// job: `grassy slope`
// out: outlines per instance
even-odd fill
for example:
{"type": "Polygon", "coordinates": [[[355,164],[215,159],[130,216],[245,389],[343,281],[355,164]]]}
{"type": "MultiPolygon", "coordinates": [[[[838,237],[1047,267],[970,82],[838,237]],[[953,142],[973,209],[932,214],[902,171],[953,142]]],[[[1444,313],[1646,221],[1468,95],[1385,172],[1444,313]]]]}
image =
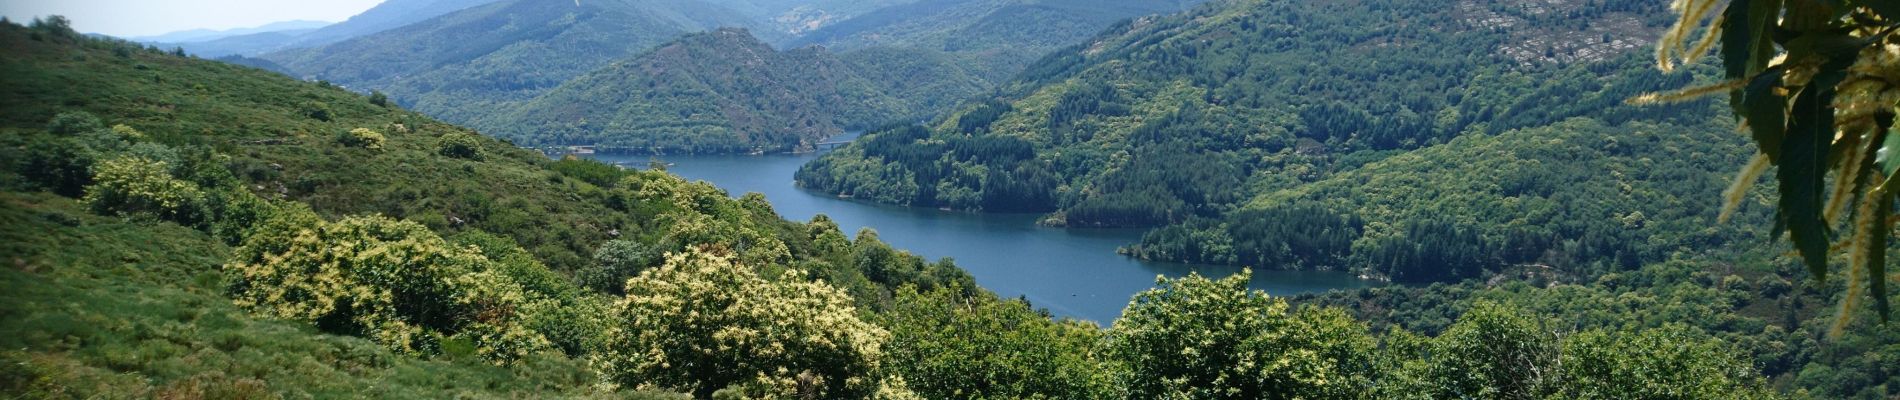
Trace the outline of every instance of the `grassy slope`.
{"type": "MultiPolygon", "coordinates": [[[[594,248],[615,234],[651,245],[677,227],[653,212],[674,207],[664,199],[646,199],[623,188],[609,189],[552,169],[558,164],[537,153],[483,137],[484,160],[455,159],[437,154],[438,136],[470,131],[403,110],[374,105],[364,96],[259,70],[140,49],[125,43],[79,39],[0,24],[0,143],[37,135],[54,114],[80,110],[143,131],[150,141],[174,147],[205,146],[231,158],[227,165],[255,194],[306,203],[328,217],[378,213],[422,222],[445,236],[475,229],[510,237],[558,272],[568,272],[587,263],[594,248]],[[384,132],[388,139],[380,152],[338,145],[336,135],[359,126],[384,132]],[[315,109],[327,110],[328,120],[312,117],[315,109]]],[[[0,381],[8,393],[85,397],[144,397],[163,391],[254,389],[296,397],[380,396],[398,398],[592,396],[596,380],[583,363],[551,354],[508,369],[482,366],[479,361],[419,360],[396,356],[365,340],[321,334],[301,323],[256,320],[234,307],[222,294],[218,270],[231,250],[201,232],[165,223],[90,217],[74,200],[42,194],[0,193],[5,287],[18,289],[0,295],[6,362],[0,381]]],[[[866,306],[888,300],[889,288],[909,281],[892,277],[873,284],[863,269],[925,268],[923,260],[870,241],[847,249],[815,250],[807,225],[779,219],[761,199],[735,200],[708,184],[679,184],[693,196],[696,221],[755,232],[786,247],[798,267],[847,290],[866,306]],[[859,250],[886,252],[885,264],[857,262],[859,250]]],[[[973,288],[968,276],[947,262],[929,266],[928,279],[956,279],[973,288]]],[[[622,171],[597,163],[609,172],[584,175],[616,183],[622,171]]],[[[20,182],[10,169],[0,175],[0,186],[20,182]]],[[[21,148],[0,149],[10,167],[21,148]]],[[[622,392],[614,396],[665,396],[622,392]]]]}
{"type": "Polygon", "coordinates": [[[0,193],[0,250],[7,265],[0,274],[0,321],[0,391],[33,398],[210,398],[317,397],[443,398],[600,397],[626,396],[662,398],[666,395],[596,393],[595,378],[581,361],[543,355],[512,367],[494,367],[480,360],[422,360],[393,353],[366,339],[324,334],[305,323],[256,319],[223,297],[219,268],[229,249],[202,232],[168,223],[93,216],[76,201],[47,194],[0,193]]]}
{"type": "Polygon", "coordinates": [[[0,61],[0,127],[39,127],[60,111],[81,110],[94,113],[110,123],[130,125],[165,143],[210,145],[234,157],[233,169],[262,195],[303,201],[329,216],[375,213],[418,220],[440,231],[475,228],[512,237],[558,270],[575,267],[612,230],[639,231],[635,222],[595,201],[585,201],[577,194],[536,197],[537,193],[572,193],[579,184],[545,168],[548,160],[537,153],[483,138],[487,160],[472,161],[436,156],[435,141],[441,134],[469,131],[407,111],[380,107],[351,92],[308,84],[264,71],[220,63],[139,52],[121,58],[106,50],[31,40],[15,26],[0,36],[0,52],[11,55],[0,61]],[[387,134],[386,149],[380,153],[334,145],[334,136],[360,126],[387,134]],[[331,121],[310,118],[304,110],[318,105],[329,110],[331,121]]]}

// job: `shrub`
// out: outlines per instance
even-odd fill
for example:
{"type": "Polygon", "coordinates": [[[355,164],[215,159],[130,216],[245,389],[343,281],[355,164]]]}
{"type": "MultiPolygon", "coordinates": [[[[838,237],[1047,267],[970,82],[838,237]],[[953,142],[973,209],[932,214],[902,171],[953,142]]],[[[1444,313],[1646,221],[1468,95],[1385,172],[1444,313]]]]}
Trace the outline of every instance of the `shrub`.
{"type": "Polygon", "coordinates": [[[169,172],[169,166],[165,162],[134,156],[124,156],[100,163],[93,178],[94,184],[87,188],[84,200],[95,213],[106,215],[152,214],[162,219],[189,226],[198,224],[204,219],[205,195],[195,184],[174,178],[169,172]]]}
{"type": "Polygon", "coordinates": [[[386,94],[376,90],[372,90],[369,99],[370,103],[379,107],[389,107],[388,98],[386,94]]]}
{"type": "Polygon", "coordinates": [[[961,289],[948,287],[921,293],[908,285],[897,292],[894,306],[884,316],[882,325],[891,329],[890,365],[914,391],[927,398],[1046,399],[1098,399],[1111,397],[1103,363],[1093,357],[1102,331],[1089,323],[1070,320],[1053,321],[1022,300],[1002,300],[990,295],[966,296],[961,289]]]}
{"type": "Polygon", "coordinates": [[[628,279],[638,275],[641,271],[658,264],[662,261],[662,253],[645,244],[630,240],[619,239],[605,242],[594,252],[593,262],[576,272],[576,276],[583,286],[600,292],[621,295],[625,294],[625,285],[628,279]]]}
{"type": "Polygon", "coordinates": [[[863,398],[873,396],[883,385],[880,364],[888,332],[859,318],[849,296],[821,282],[809,282],[792,271],[775,283],[759,277],[747,266],[735,264],[730,257],[693,250],[670,256],[665,264],[628,282],[628,293],[616,317],[603,364],[604,372],[613,380],[629,387],[647,383],[689,389],[698,398],[709,398],[713,392],[740,383],[750,392],[771,395],[807,394],[822,398],[863,398]]]}
{"type": "Polygon", "coordinates": [[[438,141],[438,154],[448,157],[475,160],[483,160],[484,154],[479,139],[472,134],[460,132],[444,134],[438,141]]]}
{"type": "Polygon", "coordinates": [[[419,355],[441,354],[460,346],[497,363],[513,360],[549,346],[543,336],[524,327],[520,313],[527,300],[521,288],[492,267],[493,263],[473,248],[452,246],[422,225],[378,216],[354,217],[326,223],[302,205],[285,207],[259,226],[225,269],[236,303],[273,317],[314,322],[323,331],[367,337],[397,352],[419,355]]]}
{"type": "Polygon", "coordinates": [[[46,130],[56,135],[71,136],[98,131],[105,128],[100,119],[93,115],[82,111],[61,112],[48,122],[46,130]]]}
{"type": "Polygon", "coordinates": [[[332,121],[333,117],[332,113],[328,105],[320,102],[305,102],[302,108],[301,113],[305,116],[319,121],[328,122],[332,121]]]}
{"type": "Polygon", "coordinates": [[[387,138],[381,133],[365,128],[356,128],[346,132],[338,137],[338,143],[348,147],[356,147],[374,150],[382,150],[387,138]]]}
{"type": "Polygon", "coordinates": [[[1565,339],[1563,347],[1563,362],[1559,363],[1565,387],[1553,398],[1599,399],[1762,399],[1777,398],[1765,386],[1761,378],[1749,361],[1729,351],[1723,343],[1685,326],[1673,324],[1662,328],[1639,331],[1586,331],[1565,339]]]}
{"type": "Polygon", "coordinates": [[[25,147],[17,168],[20,175],[35,188],[49,191],[64,196],[77,198],[84,195],[86,186],[91,185],[93,181],[92,168],[96,162],[95,153],[88,151],[75,140],[64,138],[52,138],[41,136],[30,141],[25,147]]]}
{"type": "Polygon", "coordinates": [[[1247,288],[1251,273],[1244,272],[1216,281],[1193,274],[1185,278],[1159,280],[1158,287],[1137,294],[1109,334],[1108,354],[1126,365],[1120,380],[1130,398],[1273,399],[1361,398],[1371,381],[1371,352],[1375,345],[1364,327],[1337,309],[1304,309],[1290,313],[1286,302],[1247,288]]]}

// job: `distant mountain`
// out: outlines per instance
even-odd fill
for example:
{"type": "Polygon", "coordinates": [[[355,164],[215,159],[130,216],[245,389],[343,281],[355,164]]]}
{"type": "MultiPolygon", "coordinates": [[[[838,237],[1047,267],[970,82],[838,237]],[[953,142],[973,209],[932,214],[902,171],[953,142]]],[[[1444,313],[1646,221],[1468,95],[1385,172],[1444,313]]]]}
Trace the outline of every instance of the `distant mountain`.
{"type": "MultiPolygon", "coordinates": [[[[861,129],[883,123],[926,119],[962,100],[988,89],[1046,51],[1075,42],[1121,18],[1180,8],[1178,1],[1127,0],[1107,5],[1076,2],[965,1],[899,2],[872,10],[866,3],[839,9],[837,2],[782,0],[714,0],[755,18],[799,10],[857,10],[865,14],[830,25],[818,24],[808,35],[872,38],[895,25],[935,28],[912,37],[870,42],[839,42],[847,52],[834,55],[806,37],[785,41],[805,44],[781,54],[737,30],[690,37],[638,58],[597,71],[512,110],[479,116],[467,122],[485,131],[524,144],[593,144],[633,151],[677,151],[716,152],[805,149],[819,139],[850,129],[861,129]],[[962,40],[938,40],[965,34],[979,35],[962,40]]],[[[780,19],[757,22],[767,29],[786,29],[780,19]]]]}
{"type": "Polygon", "coordinates": [[[760,22],[761,29],[769,31],[775,35],[788,35],[794,37],[871,12],[887,7],[917,2],[919,0],[707,0],[711,3],[738,11],[760,22]]]}
{"type": "Polygon", "coordinates": [[[752,21],[733,10],[695,0],[593,0],[577,2],[537,0],[507,0],[451,13],[407,26],[315,48],[282,51],[262,56],[308,78],[322,79],[359,90],[380,89],[407,106],[450,121],[465,122],[520,101],[531,99],[581,74],[643,51],[685,33],[727,26],[749,26],[752,21]]]}
{"type": "Polygon", "coordinates": [[[401,27],[450,13],[481,5],[493,3],[498,0],[386,0],[378,5],[346,20],[300,36],[295,40],[285,44],[284,48],[300,48],[320,46],[401,27]]]}
{"type": "Polygon", "coordinates": [[[726,152],[807,149],[821,139],[847,128],[859,128],[909,113],[906,104],[889,96],[880,86],[859,76],[853,67],[817,46],[779,52],[739,28],[688,35],[644,54],[580,76],[513,110],[477,120],[476,127],[489,134],[526,144],[595,144],[638,151],[683,152],[726,152]]]}
{"type": "Polygon", "coordinates": [[[787,43],[788,47],[819,45],[839,51],[878,47],[924,49],[969,55],[979,64],[970,66],[989,80],[1002,81],[1050,51],[1085,40],[1116,22],[1133,17],[1183,11],[1202,0],[934,0],[891,6],[809,32],[787,43]]]}
{"type": "Polygon", "coordinates": [[[303,35],[315,31],[310,29],[300,30],[256,33],[196,42],[158,44],[162,48],[182,48],[190,54],[206,58],[219,58],[229,56],[255,55],[283,48],[288,43],[294,42],[303,35]]]}
{"type": "Polygon", "coordinates": [[[178,44],[210,41],[229,37],[272,32],[308,32],[331,25],[332,22],[301,20],[277,22],[250,28],[240,28],[224,30],[198,29],[174,32],[158,35],[126,38],[131,41],[149,43],[163,43],[178,44]]]}

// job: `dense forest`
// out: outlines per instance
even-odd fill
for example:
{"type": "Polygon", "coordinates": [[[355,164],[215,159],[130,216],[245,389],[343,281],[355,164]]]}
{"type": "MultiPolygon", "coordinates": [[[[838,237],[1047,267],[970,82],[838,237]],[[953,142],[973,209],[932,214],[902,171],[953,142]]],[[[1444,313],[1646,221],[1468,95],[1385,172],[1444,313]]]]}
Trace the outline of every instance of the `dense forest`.
{"type": "Polygon", "coordinates": [[[569,5],[525,0],[507,0],[451,12],[414,24],[322,46],[289,49],[233,61],[276,69],[294,76],[326,80],[359,91],[382,91],[398,104],[523,145],[599,145],[622,152],[743,152],[805,150],[817,139],[892,122],[931,118],[962,100],[991,89],[1043,54],[1078,41],[1126,17],[1182,10],[1184,3],[1172,0],[1130,0],[1113,2],[988,0],[866,2],[746,0],[595,1],[569,5]],[[733,28],[757,38],[730,38],[733,28]]]}
{"type": "Polygon", "coordinates": [[[525,145],[552,144],[589,144],[607,152],[671,153],[734,153],[756,151],[809,151],[819,142],[846,129],[861,129],[915,113],[910,102],[890,96],[889,84],[903,80],[870,80],[859,75],[857,68],[817,46],[779,52],[740,29],[722,29],[710,32],[690,34],[647,53],[574,78],[551,91],[500,113],[478,117],[472,124],[491,135],[525,145]]]}
{"type": "Polygon", "coordinates": [[[649,50],[680,35],[725,26],[748,27],[755,21],[733,10],[697,0],[636,1],[608,0],[564,4],[527,0],[504,0],[447,14],[424,21],[324,46],[283,51],[260,56],[294,71],[294,76],[322,79],[361,91],[376,90],[390,94],[398,103],[446,121],[465,122],[544,93],[577,76],[602,67],[614,61],[649,50]]]}
{"type": "Polygon", "coordinates": [[[1473,8],[1459,2],[1368,2],[1217,2],[1181,15],[1136,19],[1042,60],[1001,90],[931,124],[886,128],[806,166],[797,176],[805,187],[879,202],[973,210],[1052,212],[1046,224],[1082,227],[1162,227],[1126,252],[1142,258],[1283,268],[1353,270],[1402,281],[1433,282],[1478,277],[1508,265],[1531,263],[1630,268],[1694,243],[1672,241],[1691,236],[1712,213],[1683,214],[1681,202],[1718,195],[1725,175],[1745,162],[1741,138],[1721,134],[1721,105],[1707,101],[1638,108],[1623,100],[1644,93],[1685,87],[1698,79],[1696,72],[1662,74],[1630,49],[1666,21],[1660,5],[1637,1],[1575,2],[1551,9],[1473,8]],[[1524,42],[1560,39],[1589,42],[1559,55],[1516,56],[1508,50],[1524,42]],[[1611,166],[1640,176],[1601,180],[1611,166]],[[1640,131],[1641,138],[1606,133],[1640,131]],[[1644,225],[1643,215],[1663,222],[1644,225]]]}
{"type": "MultiPolygon", "coordinates": [[[[1728,318],[1754,290],[1785,302],[1825,301],[1827,294],[1794,288],[1759,266],[1726,271],[1689,261],[1645,264],[1632,271],[1601,274],[1592,287],[1511,285],[1375,289],[1292,302],[1245,289],[1249,277],[1160,279],[1108,327],[1051,317],[1020,300],[997,299],[949,261],[928,261],[883,244],[868,230],[849,237],[825,217],[801,223],[780,219],[761,195],[737,196],[660,171],[631,171],[587,160],[548,158],[361,94],[241,66],[200,60],[123,41],[82,37],[58,17],[0,27],[0,238],[10,266],[1,269],[0,390],[33,398],[154,397],[998,398],[1259,399],[1330,398],[1686,398],[1881,397],[1892,376],[1870,335],[1819,347],[1799,326],[1813,307],[1758,302],[1749,318],[1728,318]],[[1766,343],[1732,341],[1752,327],[1766,343]],[[1763,362],[1776,346],[1798,349],[1763,362]]],[[[1042,143],[973,139],[939,144],[973,155],[970,163],[1040,156],[1042,143]]],[[[934,137],[922,128],[896,128],[894,152],[934,137]]],[[[1311,223],[1371,230],[1372,220],[1345,216],[1311,223]]],[[[1585,142],[1593,120],[1561,124],[1585,142]]],[[[1506,134],[1482,138],[1474,134],[1452,139],[1514,144],[1506,134]]],[[[1444,235],[1446,227],[1422,224],[1407,230],[1444,235]]]]}

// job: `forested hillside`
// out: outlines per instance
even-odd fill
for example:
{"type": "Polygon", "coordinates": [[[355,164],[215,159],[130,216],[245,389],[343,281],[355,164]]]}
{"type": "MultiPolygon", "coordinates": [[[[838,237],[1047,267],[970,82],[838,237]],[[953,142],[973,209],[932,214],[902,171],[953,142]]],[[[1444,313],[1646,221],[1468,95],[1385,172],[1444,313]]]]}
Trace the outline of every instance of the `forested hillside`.
{"type": "MultiPolygon", "coordinates": [[[[0,391],[32,398],[582,397],[597,398],[1154,398],[1267,399],[1324,398],[1777,398],[1744,353],[1690,321],[1620,325],[1494,300],[1461,305],[1454,320],[1433,331],[1374,330],[1342,309],[1293,304],[1246,289],[1248,277],[1166,279],[1135,297],[1112,327],[1052,319],[1020,300],[1001,300],[973,286],[968,275],[947,261],[928,262],[880,243],[872,230],[848,237],[826,217],[803,223],[781,220],[760,195],[739,197],[659,171],[631,171],[579,159],[554,160],[335,86],[302,82],[260,70],[172,55],[127,42],[84,38],[57,21],[0,28],[0,252],[8,255],[0,298],[0,391]]],[[[1592,309],[1613,316],[1643,315],[1644,309],[1592,309]]]]}
{"type": "Polygon", "coordinates": [[[1133,0],[1112,3],[991,1],[873,2],[730,0],[608,1],[568,5],[512,0],[466,10],[398,29],[318,48],[290,50],[262,56],[295,76],[330,81],[358,91],[380,90],[407,107],[523,144],[594,144],[627,151],[746,152],[796,150],[818,138],[882,123],[930,118],[967,98],[990,89],[1048,51],[1077,42],[1123,18],[1183,9],[1181,1],[1133,0]],[[674,37],[722,27],[743,28],[760,40],[705,40],[706,36],[674,37]],[[820,91],[853,94],[834,98],[786,98],[787,88],[815,87],[820,91]],[[790,43],[779,52],[759,43],[790,43]],[[706,68],[721,62],[734,68],[706,68]],[[629,65],[647,69],[629,74],[629,65]]]}
{"type": "Polygon", "coordinates": [[[345,21],[306,29],[265,31],[226,36],[208,40],[181,41],[177,43],[162,40],[134,39],[144,41],[156,41],[161,48],[182,48],[190,54],[207,58],[218,58],[231,56],[250,57],[278,51],[316,47],[396,28],[471,7],[493,2],[497,0],[393,0],[383,2],[345,21]]]}
{"type": "Polygon", "coordinates": [[[894,97],[886,82],[863,79],[855,68],[817,46],[779,52],[739,28],[688,35],[641,55],[577,77],[558,88],[504,112],[477,117],[473,125],[488,134],[525,145],[593,144],[605,151],[661,153],[686,152],[809,151],[818,141],[847,129],[862,129],[913,113],[909,102],[894,97]]]}
{"type": "Polygon", "coordinates": [[[925,126],[904,126],[878,132],[808,165],[797,178],[806,187],[880,202],[995,211],[1053,211],[1049,224],[1076,226],[1151,226],[1183,224],[1158,231],[1130,253],[1149,258],[1287,268],[1352,269],[1403,280],[1432,281],[1478,276],[1492,265],[1535,261],[1553,251],[1578,263],[1641,264],[1685,243],[1643,243],[1649,236],[1610,226],[1545,225],[1553,220],[1583,225],[1677,206],[1644,198],[1603,198],[1596,187],[1550,183],[1555,178],[1609,185],[1593,175],[1603,171],[1578,165],[1645,160],[1676,179],[1629,178],[1604,189],[1630,196],[1688,199],[1716,195],[1724,175],[1741,165],[1743,142],[1715,123],[1720,109],[1706,101],[1648,108],[1623,105],[1623,100],[1642,93],[1683,87],[1696,79],[1693,74],[1663,75],[1629,51],[1660,23],[1660,6],[1644,2],[1575,2],[1532,8],[1451,1],[1399,2],[1369,0],[1320,3],[1236,1],[1214,3],[1185,14],[1135,20],[1038,62],[995,97],[970,102],[949,116],[925,126]],[[1266,200],[1324,186],[1411,195],[1452,192],[1469,198],[1456,209],[1427,207],[1426,196],[1353,209],[1327,209],[1308,202],[1266,200]],[[1473,238],[1488,247],[1424,246],[1462,254],[1385,254],[1376,244],[1410,230],[1473,238]],[[1543,134],[1576,130],[1653,132],[1655,140],[1628,143],[1604,153],[1575,154],[1572,144],[1543,134]],[[1513,48],[1561,40],[1580,40],[1588,45],[1552,47],[1548,54],[1520,57],[1513,48]],[[1496,211],[1524,206],[1563,210],[1513,222],[1496,211]],[[1443,180],[1405,173],[1354,172],[1372,166],[1383,172],[1425,167],[1442,171],[1443,180]],[[1591,121],[1535,132],[1517,132],[1580,117],[1591,121]],[[1383,266],[1397,263],[1434,271],[1401,275],[1383,266]],[[1519,162],[1549,163],[1547,168],[1492,170],[1519,162]],[[1371,179],[1402,179],[1393,186],[1365,186],[1371,179]],[[1563,240],[1582,241],[1581,249],[1563,249],[1563,240]],[[1509,234],[1522,227],[1556,231],[1509,234]],[[1451,263],[1470,271],[1436,271],[1451,263]],[[1696,152],[1705,158],[1686,158],[1670,152],[1696,152]],[[1521,255],[1494,260],[1506,248],[1521,255]]]}
{"type": "Polygon", "coordinates": [[[1133,17],[1179,12],[1200,0],[1027,1],[1019,0],[948,0],[916,2],[884,8],[809,32],[790,41],[790,46],[821,45],[841,52],[880,46],[934,51],[962,58],[970,70],[990,81],[1001,83],[1030,62],[1055,49],[1081,42],[1116,22],[1133,17]]]}
{"type": "Polygon", "coordinates": [[[763,27],[773,32],[768,36],[791,38],[886,7],[911,3],[919,0],[707,0],[712,3],[735,10],[763,22],[763,27]]]}
{"type": "Polygon", "coordinates": [[[282,65],[299,76],[325,80],[357,90],[380,90],[405,106],[446,121],[466,122],[544,93],[573,78],[688,33],[726,26],[748,27],[754,22],[738,12],[698,0],[672,0],[652,1],[609,0],[568,3],[531,0],[507,0],[463,10],[402,27],[325,46],[269,54],[262,57],[282,65]]]}

